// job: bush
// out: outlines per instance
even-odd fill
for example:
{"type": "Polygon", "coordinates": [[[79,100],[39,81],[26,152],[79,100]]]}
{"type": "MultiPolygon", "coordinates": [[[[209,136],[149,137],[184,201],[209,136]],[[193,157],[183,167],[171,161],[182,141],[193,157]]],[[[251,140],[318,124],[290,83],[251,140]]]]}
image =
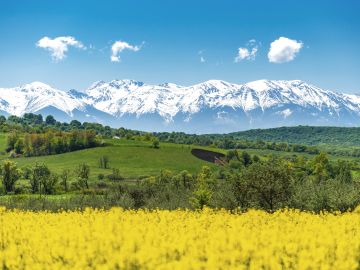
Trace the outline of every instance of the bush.
{"type": "Polygon", "coordinates": [[[154,137],[152,140],[152,148],[159,149],[160,147],[160,143],[158,138],[154,137]]]}
{"type": "Polygon", "coordinates": [[[112,174],[107,175],[107,178],[111,181],[117,181],[125,179],[121,176],[120,171],[118,168],[113,168],[112,170],[112,174]]]}
{"type": "Polygon", "coordinates": [[[23,169],[22,167],[23,178],[27,180],[29,180],[31,176],[32,172],[32,169],[29,167],[24,167],[23,169]]]}
{"type": "Polygon", "coordinates": [[[103,189],[108,188],[108,184],[106,182],[102,181],[101,182],[97,182],[96,185],[98,188],[103,189]]]}

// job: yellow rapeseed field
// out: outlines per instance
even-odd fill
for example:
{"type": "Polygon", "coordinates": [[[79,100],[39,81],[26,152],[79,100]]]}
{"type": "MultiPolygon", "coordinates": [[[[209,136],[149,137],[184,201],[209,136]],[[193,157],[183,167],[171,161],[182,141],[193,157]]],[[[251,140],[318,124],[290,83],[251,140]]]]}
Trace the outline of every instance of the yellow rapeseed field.
{"type": "Polygon", "coordinates": [[[62,269],[257,269],[358,269],[360,260],[360,209],[351,213],[336,214],[324,213],[319,215],[292,210],[283,210],[270,214],[262,211],[252,210],[242,214],[234,214],[224,211],[206,209],[202,211],[187,211],[183,210],[169,211],[123,210],[118,207],[107,211],[88,209],[82,212],[59,212],[59,213],[0,210],[0,257],[2,269],[45,269],[49,270],[62,269]]]}

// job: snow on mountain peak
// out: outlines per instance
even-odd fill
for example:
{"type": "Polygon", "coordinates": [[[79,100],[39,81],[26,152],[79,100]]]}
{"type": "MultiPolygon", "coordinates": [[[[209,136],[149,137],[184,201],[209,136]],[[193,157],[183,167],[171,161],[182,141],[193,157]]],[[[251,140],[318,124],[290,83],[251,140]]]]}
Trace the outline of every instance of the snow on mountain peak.
{"type": "Polygon", "coordinates": [[[109,83],[109,86],[116,88],[125,88],[132,89],[130,88],[140,87],[144,85],[144,83],[139,81],[132,80],[126,79],[122,80],[114,80],[109,83]]]}
{"type": "Polygon", "coordinates": [[[259,80],[251,82],[245,84],[244,86],[257,91],[265,91],[270,89],[271,87],[271,81],[265,80],[259,80]]]}
{"type": "Polygon", "coordinates": [[[34,81],[34,82],[20,86],[20,88],[31,89],[51,89],[53,88],[49,85],[38,81],[34,81]]]}
{"type": "MultiPolygon", "coordinates": [[[[167,123],[172,123],[180,118],[186,123],[198,115],[214,113],[211,119],[220,123],[226,120],[226,123],[236,123],[237,120],[231,119],[231,114],[235,119],[247,116],[250,124],[264,119],[270,114],[274,118],[279,117],[284,121],[294,121],[308,115],[307,117],[321,117],[322,121],[330,119],[342,119],[343,115],[351,115],[350,120],[360,119],[360,95],[338,93],[322,89],[300,80],[267,80],[263,79],[243,84],[234,84],[220,80],[210,80],[190,86],[182,86],[171,83],[153,85],[133,80],[113,80],[109,82],[99,81],[94,83],[84,92],[73,90],[66,92],[59,90],[40,82],[36,82],[13,88],[0,88],[0,110],[9,114],[21,115],[26,112],[38,112],[49,107],[53,107],[73,117],[75,110],[84,112],[88,109],[106,114],[120,121],[128,116],[147,117],[159,116],[167,123]]],[[[95,115],[93,119],[98,119],[95,115]]]]}
{"type": "Polygon", "coordinates": [[[163,84],[159,84],[158,86],[166,88],[177,88],[175,89],[179,88],[183,88],[184,87],[173,83],[161,83],[163,84]]]}
{"type": "Polygon", "coordinates": [[[192,114],[198,112],[204,108],[230,107],[234,109],[241,108],[246,112],[259,108],[263,111],[268,108],[282,104],[294,104],[300,106],[308,106],[320,109],[325,106],[335,109],[339,108],[339,97],[341,100],[341,95],[323,90],[305,83],[299,80],[286,81],[260,80],[247,83],[243,85],[234,84],[220,80],[210,80],[191,86],[184,87],[169,83],[157,85],[150,85],[131,80],[115,80],[108,83],[102,83],[97,87],[91,87],[86,91],[88,95],[94,98],[92,104],[98,109],[114,115],[122,115],[128,113],[144,114],[149,113],[158,112],[161,116],[165,116],[170,119],[180,112],[187,114],[192,114]]]}
{"type": "Polygon", "coordinates": [[[63,91],[55,89],[48,85],[41,82],[34,82],[17,87],[11,88],[0,88],[0,98],[5,101],[6,105],[0,106],[0,110],[5,111],[10,114],[19,116],[28,112],[36,112],[49,107],[52,107],[64,112],[70,116],[75,109],[84,109],[85,104],[63,91]]]}
{"type": "Polygon", "coordinates": [[[96,88],[101,86],[105,84],[106,84],[106,82],[102,80],[98,81],[97,81],[92,84],[89,88],[90,89],[96,88]]]}

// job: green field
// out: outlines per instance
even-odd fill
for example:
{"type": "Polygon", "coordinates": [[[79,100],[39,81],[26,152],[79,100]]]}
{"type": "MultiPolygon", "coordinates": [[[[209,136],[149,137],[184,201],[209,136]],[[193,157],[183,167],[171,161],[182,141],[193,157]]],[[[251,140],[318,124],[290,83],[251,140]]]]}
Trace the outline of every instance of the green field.
{"type": "MultiPolygon", "coordinates": [[[[23,157],[15,159],[16,163],[21,167],[28,166],[33,166],[36,162],[40,163],[44,163],[53,171],[58,173],[65,169],[75,170],[78,164],[83,163],[87,163],[91,169],[91,178],[95,178],[98,174],[102,174],[106,175],[111,173],[111,168],[119,168],[122,176],[126,178],[134,178],[144,176],[155,175],[159,174],[162,169],[168,169],[177,172],[183,170],[187,170],[192,173],[198,172],[202,165],[214,166],[213,164],[200,160],[195,157],[190,153],[192,147],[188,146],[166,143],[162,143],[159,149],[151,148],[150,142],[123,140],[113,139],[107,140],[108,146],[82,150],[63,154],[37,157],[23,157]],[[101,169],[98,164],[99,158],[106,155],[109,159],[110,169],[101,169]]],[[[0,147],[5,148],[4,136],[0,136],[0,147]]],[[[7,159],[6,155],[2,154],[2,159],[7,159]]]]}
{"type": "MultiPolygon", "coordinates": [[[[216,169],[214,164],[198,159],[191,154],[191,150],[193,146],[168,143],[161,143],[159,149],[152,148],[150,142],[119,139],[106,139],[107,146],[88,149],[78,151],[55,155],[35,157],[21,157],[14,160],[20,168],[27,166],[30,167],[38,163],[44,163],[54,172],[59,173],[64,169],[68,169],[74,173],[79,164],[84,163],[88,164],[91,169],[90,180],[96,180],[99,174],[109,175],[112,171],[112,167],[120,169],[121,175],[127,179],[134,179],[159,174],[161,170],[167,169],[176,172],[187,170],[192,173],[197,173],[204,164],[216,169]],[[106,156],[109,158],[110,168],[106,169],[99,168],[98,162],[101,156],[106,156]]],[[[287,156],[293,156],[295,153],[276,151],[271,150],[245,149],[250,155],[257,155],[263,158],[270,155],[287,156]]],[[[0,160],[7,159],[8,154],[5,153],[6,141],[6,134],[0,132],[0,160]]],[[[226,150],[195,146],[201,148],[226,153],[226,150]]],[[[301,154],[309,158],[313,156],[309,154],[301,154]]],[[[330,159],[338,159],[338,157],[330,156],[330,159]]],[[[349,157],[348,160],[355,160],[349,157]]]]}

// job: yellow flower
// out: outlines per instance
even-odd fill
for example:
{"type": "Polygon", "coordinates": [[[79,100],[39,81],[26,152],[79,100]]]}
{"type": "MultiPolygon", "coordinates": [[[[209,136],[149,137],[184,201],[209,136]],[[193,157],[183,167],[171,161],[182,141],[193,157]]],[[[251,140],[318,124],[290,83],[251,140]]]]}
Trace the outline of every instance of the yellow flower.
{"type": "Polygon", "coordinates": [[[206,207],[201,211],[177,210],[173,211],[157,210],[126,210],[119,208],[114,208],[107,211],[88,208],[82,211],[52,213],[0,209],[0,263],[4,269],[222,269],[358,269],[360,249],[360,216],[358,212],[316,214],[286,209],[272,213],[256,210],[233,214],[224,210],[213,210],[206,207]]]}

